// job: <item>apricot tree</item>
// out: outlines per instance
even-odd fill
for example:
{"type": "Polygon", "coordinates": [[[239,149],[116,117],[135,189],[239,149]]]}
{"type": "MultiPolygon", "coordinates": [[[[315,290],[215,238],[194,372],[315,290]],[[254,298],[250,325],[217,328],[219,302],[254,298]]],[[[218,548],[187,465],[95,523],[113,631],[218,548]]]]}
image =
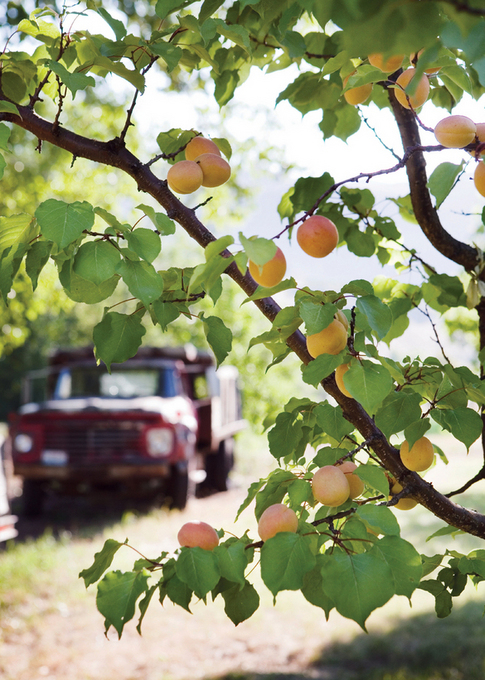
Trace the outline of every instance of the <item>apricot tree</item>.
{"type": "MultiPolygon", "coordinates": [[[[98,581],[97,608],[119,635],[138,610],[138,630],[151,599],[168,600],[189,610],[191,598],[222,597],[227,615],[236,625],[252,615],[260,603],[249,573],[258,559],[263,581],[275,597],[284,589],[296,590],[328,616],[333,609],[363,626],[370,613],[398,594],[410,598],[417,587],[435,596],[437,616],[446,616],[469,580],[475,584],[485,579],[485,515],[452,500],[485,479],[485,465],[463,486],[445,494],[407,466],[400,457],[399,441],[409,450],[427,434],[443,430],[467,449],[483,435],[485,317],[484,256],[479,246],[480,214],[473,217],[476,234],[468,243],[443,225],[440,208],[450,192],[463,192],[465,173],[477,164],[484,147],[476,120],[451,130],[450,121],[441,124],[438,141],[450,138],[457,163],[441,162],[428,179],[425,158],[446,150],[442,143],[421,144],[421,133],[433,132],[425,122],[432,106],[443,108],[443,119],[463,97],[480,98],[485,90],[485,10],[478,0],[389,3],[385,0],[228,0],[141,0],[134,5],[87,0],[68,9],[48,2],[27,17],[24,3],[10,2],[0,66],[0,167],[16,160],[9,139],[13,125],[27,130],[40,153],[46,143],[68,150],[75,166],[81,158],[122,171],[156,206],[140,203],[143,225],[82,199],[69,203],[47,194],[33,215],[4,214],[0,219],[0,288],[5,303],[22,266],[35,287],[47,260],[54,260],[63,289],[72,299],[86,303],[106,301],[103,315],[93,332],[96,357],[109,367],[136,354],[148,323],[165,330],[178,316],[197,317],[220,364],[231,352],[232,334],[220,316],[197,310],[201,299],[218,300],[223,280],[232,279],[270,322],[270,329],[250,342],[270,348],[275,365],[294,352],[301,359],[302,382],[315,388],[315,398],[292,396],[269,428],[268,444],[278,466],[267,478],[253,482],[238,515],[254,503],[257,520],[271,505],[284,504],[298,516],[298,531],[279,531],[265,542],[218,527],[219,544],[209,551],[195,545],[136,560],[132,571],[108,571],[121,542],[109,539],[82,576],[87,586],[98,581]],[[303,115],[320,110],[322,137],[348,140],[365,122],[367,109],[392,112],[402,149],[386,147],[392,162],[378,171],[352,173],[336,182],[330,157],[322,158],[322,176],[300,178],[282,198],[278,210],[284,225],[281,233],[215,237],[193,209],[171,192],[165,177],[178,162],[198,163],[184,152],[205,130],[156,130],[160,154],[143,159],[130,150],[133,117],[153,71],[163,71],[176,90],[194,73],[212,85],[218,105],[225,106],[253,69],[287,72],[289,80],[276,102],[287,101],[303,115]],[[395,277],[368,281],[352,274],[341,290],[313,290],[303,280],[262,278],[259,287],[247,269],[249,259],[257,272],[276,257],[278,239],[287,238],[298,248],[294,232],[314,215],[331,221],[338,233],[338,245],[357,257],[395,265],[395,277]],[[134,90],[118,135],[106,139],[86,135],[66,104],[83,90],[95,97],[119,78],[134,90]],[[407,508],[419,504],[443,521],[443,533],[465,532],[477,538],[476,550],[467,555],[454,551],[427,558],[402,536],[394,509],[407,508]],[[397,223],[368,188],[375,177],[405,169],[410,193],[394,201],[418,225],[438,256],[424,258],[401,233],[397,223]],[[449,309],[474,310],[471,325],[478,350],[470,367],[451,363],[436,330],[435,319],[449,309]],[[436,340],[437,355],[421,357],[417,346],[400,358],[392,354],[393,341],[405,334],[411,311],[423,310],[436,340]],[[180,227],[205,250],[197,267],[176,266],[159,258],[161,242],[180,227]],[[344,489],[337,507],[322,505],[322,477],[338,478],[344,489]],[[337,328],[338,344],[308,352],[306,338],[337,328]],[[121,280],[132,298],[130,313],[121,313],[110,299],[121,280]],[[347,474],[333,466],[351,461],[358,466],[351,471],[365,483],[351,491],[347,474]],[[272,296],[294,291],[293,303],[281,309],[272,296]],[[460,268],[457,276],[442,272],[440,255],[460,268]],[[419,285],[399,277],[412,267],[421,274],[419,285]],[[316,497],[311,490],[315,472],[330,468],[338,474],[318,473],[316,497]],[[336,369],[346,392],[335,381],[336,369]]],[[[216,147],[229,159],[232,152],[228,140],[215,139],[216,147]]],[[[217,195],[217,190],[201,193],[201,203],[217,195]]],[[[309,268],[322,263],[309,257],[309,268]]]]}

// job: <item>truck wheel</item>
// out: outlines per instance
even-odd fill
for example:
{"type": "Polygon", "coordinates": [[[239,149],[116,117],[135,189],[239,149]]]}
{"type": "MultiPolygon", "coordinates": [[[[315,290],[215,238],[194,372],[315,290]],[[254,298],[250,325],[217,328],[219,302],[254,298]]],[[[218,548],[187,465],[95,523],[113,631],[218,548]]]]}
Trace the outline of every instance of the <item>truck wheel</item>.
{"type": "Polygon", "coordinates": [[[24,516],[33,518],[41,515],[42,514],[45,497],[45,490],[41,481],[33,479],[26,479],[23,481],[22,504],[22,512],[24,516]]]}
{"type": "Polygon", "coordinates": [[[186,506],[189,494],[189,471],[187,466],[181,468],[175,465],[171,466],[171,471],[166,483],[165,503],[168,501],[168,507],[171,509],[176,509],[183,510],[186,506]]]}
{"type": "Polygon", "coordinates": [[[234,441],[231,437],[230,439],[221,441],[218,448],[217,452],[207,455],[205,460],[206,478],[203,483],[205,488],[218,492],[227,491],[228,487],[228,477],[234,463],[233,448],[234,450],[234,441]]]}

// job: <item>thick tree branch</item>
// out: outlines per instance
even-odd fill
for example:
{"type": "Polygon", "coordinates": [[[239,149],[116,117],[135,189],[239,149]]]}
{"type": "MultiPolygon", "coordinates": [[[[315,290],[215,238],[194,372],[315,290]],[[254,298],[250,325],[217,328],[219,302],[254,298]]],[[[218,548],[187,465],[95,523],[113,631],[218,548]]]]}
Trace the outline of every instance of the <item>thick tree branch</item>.
{"type": "MultiPolygon", "coordinates": [[[[166,183],[155,176],[149,166],[142,164],[138,158],[127,149],[120,139],[105,142],[89,139],[60,127],[53,131],[52,123],[36,115],[30,107],[18,106],[20,116],[9,113],[0,113],[0,120],[8,121],[25,129],[41,141],[46,141],[66,150],[72,155],[120,169],[135,180],[139,190],[148,193],[164,208],[168,216],[178,222],[193,239],[204,248],[216,238],[200,221],[194,211],[183,204],[169,191],[166,183]]],[[[343,395],[338,389],[333,374],[322,381],[323,387],[341,407],[345,418],[355,426],[383,465],[420,503],[443,521],[468,533],[485,539],[485,516],[457,505],[437,491],[417,474],[408,470],[402,464],[397,450],[391,446],[372,418],[357,401],[343,395]]],[[[247,272],[244,276],[233,262],[225,271],[249,297],[258,286],[247,272]]],[[[312,360],[307,351],[305,337],[297,330],[287,341],[288,345],[305,365],[312,360]]],[[[259,310],[272,322],[281,309],[272,298],[254,301],[259,310]]],[[[231,255],[228,251],[222,255],[231,255]]]]}

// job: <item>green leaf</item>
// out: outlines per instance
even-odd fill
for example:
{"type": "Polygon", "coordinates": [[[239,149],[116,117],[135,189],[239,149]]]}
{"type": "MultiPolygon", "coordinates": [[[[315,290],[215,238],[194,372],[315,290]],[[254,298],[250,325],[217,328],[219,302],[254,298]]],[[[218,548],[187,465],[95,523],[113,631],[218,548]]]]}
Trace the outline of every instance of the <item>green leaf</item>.
{"type": "Polygon", "coordinates": [[[464,161],[458,165],[446,162],[439,165],[432,173],[428,181],[427,186],[432,194],[436,199],[436,208],[439,208],[451,191],[457,178],[464,166],[464,161]]]}
{"type": "Polygon", "coordinates": [[[176,304],[168,302],[163,302],[159,299],[154,301],[152,304],[152,309],[156,319],[157,323],[159,323],[164,333],[167,329],[168,325],[178,318],[180,314],[180,310],[178,309],[176,304]]]}
{"type": "Polygon", "coordinates": [[[319,332],[328,326],[333,321],[336,310],[337,312],[335,305],[328,303],[324,304],[314,303],[307,301],[302,301],[300,304],[300,314],[305,324],[306,328],[307,334],[311,335],[319,332]]]}
{"type": "Polygon", "coordinates": [[[151,220],[159,232],[163,235],[169,235],[175,233],[175,223],[168,216],[163,213],[156,212],[154,208],[150,206],[144,204],[140,204],[135,208],[143,211],[151,220]]]}
{"type": "Polygon", "coordinates": [[[81,245],[74,259],[73,270],[76,274],[98,285],[115,275],[116,267],[120,260],[120,253],[112,244],[106,241],[91,241],[81,245]]]}
{"type": "Polygon", "coordinates": [[[413,423],[407,426],[404,430],[404,435],[407,442],[411,449],[415,442],[423,436],[427,432],[431,425],[429,418],[421,418],[413,423]]]}
{"type": "Polygon", "coordinates": [[[71,73],[59,62],[55,61],[51,61],[47,64],[51,70],[58,75],[60,79],[70,91],[74,100],[77,90],[84,90],[89,86],[94,87],[96,83],[94,78],[83,73],[71,73]]]}
{"type": "Polygon", "coordinates": [[[19,110],[18,109],[16,105],[12,102],[4,101],[0,101],[0,112],[12,113],[16,115],[20,116],[19,110]]]}
{"type": "Polygon", "coordinates": [[[112,363],[122,363],[135,355],[141,344],[141,340],[146,331],[143,325],[139,314],[130,316],[114,312],[107,312],[101,322],[94,327],[93,334],[96,359],[104,361],[109,371],[112,363]]]}
{"type": "Polygon", "coordinates": [[[166,592],[170,600],[190,613],[189,605],[194,591],[175,574],[165,583],[166,592]]]}
{"type": "Polygon", "coordinates": [[[297,448],[303,434],[303,421],[299,418],[297,413],[281,412],[276,418],[275,425],[268,433],[268,439],[270,452],[275,458],[280,459],[292,454],[297,448]]]}
{"type": "Polygon", "coordinates": [[[0,123],[0,149],[7,151],[9,150],[8,141],[10,137],[11,131],[9,127],[4,123],[0,123]]]}
{"type": "Polygon", "coordinates": [[[125,234],[129,249],[136,253],[141,258],[151,264],[159,254],[161,250],[161,243],[160,236],[150,229],[144,228],[138,228],[125,234]]]}
{"type": "MultiPolygon", "coordinates": [[[[400,535],[400,528],[397,520],[393,512],[386,506],[375,505],[368,503],[357,508],[356,515],[365,523],[368,528],[377,533],[396,536],[400,535]]],[[[388,494],[388,482],[385,491],[386,497],[388,494]]],[[[380,470],[377,466],[373,466],[376,470],[380,470]]],[[[359,471],[363,466],[359,466],[358,469],[359,471]]],[[[371,466],[365,466],[368,470],[371,466]]],[[[372,484],[372,488],[377,488],[372,484]]]]}
{"type": "Polygon", "coordinates": [[[256,264],[262,266],[274,257],[277,251],[277,247],[274,241],[263,238],[247,238],[239,231],[239,237],[242,245],[249,259],[253,261],[256,264]]]}
{"type": "Polygon", "coordinates": [[[134,617],[136,602],[140,595],[147,590],[148,573],[114,571],[107,574],[98,585],[96,601],[97,607],[100,612],[105,618],[106,632],[112,625],[116,630],[120,639],[124,625],[134,617]]]}
{"type": "Polygon", "coordinates": [[[54,199],[48,199],[39,205],[35,213],[37,219],[42,233],[47,240],[51,240],[59,246],[59,249],[63,249],[71,243],[79,238],[85,230],[89,231],[92,227],[94,223],[94,211],[92,206],[86,201],[81,202],[77,201],[70,204],[54,199]]]}
{"type": "Polygon", "coordinates": [[[306,383],[317,387],[320,382],[334,371],[342,362],[342,357],[338,355],[322,354],[312,361],[307,365],[302,367],[302,380],[306,383]]]}
{"type": "Polygon", "coordinates": [[[460,407],[453,410],[447,409],[433,409],[430,414],[433,419],[442,427],[452,433],[455,438],[464,443],[468,450],[471,445],[481,435],[483,424],[480,415],[475,411],[469,408],[460,407]]]}
{"type": "Polygon", "coordinates": [[[402,390],[398,392],[392,391],[386,398],[381,407],[377,412],[375,418],[376,425],[383,431],[386,437],[404,430],[407,426],[416,421],[421,417],[421,407],[420,409],[421,396],[415,392],[402,390]]]}
{"type": "Polygon", "coordinates": [[[116,274],[109,279],[98,285],[80,276],[72,270],[72,261],[66,260],[59,274],[59,280],[69,298],[77,302],[82,302],[88,304],[94,304],[106,299],[114,292],[120,277],[116,274]]]}
{"type": "Polygon", "coordinates": [[[204,331],[208,342],[216,358],[217,366],[218,366],[223,362],[230,352],[232,347],[232,333],[229,328],[226,327],[223,321],[219,317],[213,316],[207,317],[203,315],[202,319],[204,326],[204,331]]]}
{"type": "Polygon", "coordinates": [[[229,619],[236,625],[250,618],[259,607],[260,599],[258,594],[253,585],[246,580],[243,587],[235,586],[221,593],[225,603],[224,610],[229,619]]]}
{"type": "Polygon", "coordinates": [[[176,564],[177,577],[193,590],[197,597],[202,599],[218,584],[220,577],[220,572],[218,562],[214,554],[210,551],[197,547],[191,548],[182,548],[176,564]]]}
{"type": "Polygon", "coordinates": [[[126,29],[122,22],[118,20],[113,18],[104,8],[100,7],[96,9],[98,13],[105,20],[112,29],[115,35],[117,41],[121,41],[126,35],[126,29]]]}
{"type": "Polygon", "coordinates": [[[287,532],[280,532],[265,542],[261,550],[261,576],[265,584],[275,597],[281,590],[298,590],[302,588],[304,575],[313,569],[316,563],[316,559],[310,546],[313,537],[287,532]]]}
{"type": "Polygon", "coordinates": [[[340,407],[335,407],[327,403],[317,404],[314,412],[317,422],[324,432],[338,441],[342,440],[346,435],[351,433],[354,429],[354,425],[344,418],[340,407]]]}
{"type": "Polygon", "coordinates": [[[198,19],[201,24],[207,19],[214,14],[217,10],[223,4],[224,0],[204,0],[199,13],[198,19]]]}
{"type": "Polygon", "coordinates": [[[160,297],[163,291],[163,280],[152,265],[144,261],[134,261],[125,259],[117,265],[116,270],[122,277],[132,295],[141,300],[144,306],[148,307],[152,302],[160,297]]]}
{"type": "Polygon", "coordinates": [[[186,0],[157,0],[155,8],[155,12],[159,18],[163,20],[170,14],[180,9],[186,5],[186,0]]]}
{"type": "Polygon", "coordinates": [[[388,306],[381,301],[380,299],[373,295],[368,295],[357,299],[356,306],[359,311],[367,317],[367,320],[370,326],[376,333],[378,338],[381,339],[385,336],[391,327],[393,318],[392,313],[388,306]]]}
{"type": "Polygon", "coordinates": [[[316,565],[312,570],[307,572],[304,576],[303,582],[303,586],[301,589],[303,595],[308,602],[324,610],[326,618],[328,621],[329,614],[334,605],[331,599],[326,594],[323,587],[323,580],[321,568],[321,561],[324,556],[322,555],[316,555],[316,565]]]}
{"type": "Polygon", "coordinates": [[[377,549],[373,548],[369,551],[359,554],[348,554],[344,553],[324,554],[322,563],[323,588],[328,597],[333,601],[338,612],[343,616],[354,620],[365,630],[365,621],[374,610],[384,605],[395,593],[394,579],[390,567],[377,549]]]}
{"type": "Polygon", "coordinates": [[[38,278],[43,268],[48,261],[52,247],[52,243],[47,241],[38,240],[28,250],[25,262],[26,272],[31,279],[33,291],[37,288],[38,278]]]}
{"type": "Polygon", "coordinates": [[[363,407],[370,415],[374,414],[380,405],[393,388],[393,380],[388,370],[383,366],[379,364],[375,364],[369,361],[364,360],[352,363],[350,369],[346,372],[345,377],[346,385],[349,391],[356,400],[361,403],[363,407]]]}
{"type": "Polygon", "coordinates": [[[226,543],[218,546],[214,548],[213,553],[216,557],[218,561],[221,576],[230,581],[237,583],[244,587],[245,581],[244,573],[248,563],[246,545],[243,541],[236,541],[238,542],[226,543]]]}
{"type": "Polygon", "coordinates": [[[389,493],[389,483],[383,469],[375,465],[367,464],[365,465],[359,465],[354,472],[360,478],[370,487],[383,494],[387,497],[389,493]]]}
{"type": "MultiPolygon", "coordinates": [[[[149,45],[151,51],[160,57],[165,61],[169,74],[175,68],[177,67],[184,54],[182,48],[165,41],[160,40],[149,45]]],[[[188,48],[193,48],[193,45],[189,45],[188,48]]]]}
{"type": "Polygon", "coordinates": [[[398,536],[395,535],[391,536],[386,536],[378,540],[375,545],[375,549],[379,552],[388,565],[392,574],[394,581],[394,587],[396,595],[403,595],[410,599],[412,594],[418,585],[422,575],[422,565],[420,555],[411,544],[398,536]]]}
{"type": "Polygon", "coordinates": [[[102,550],[94,554],[94,561],[91,567],[84,569],[79,573],[79,577],[84,579],[85,586],[86,588],[97,581],[110,566],[115,555],[118,550],[125,543],[121,543],[113,539],[107,539],[104,544],[102,550]]]}

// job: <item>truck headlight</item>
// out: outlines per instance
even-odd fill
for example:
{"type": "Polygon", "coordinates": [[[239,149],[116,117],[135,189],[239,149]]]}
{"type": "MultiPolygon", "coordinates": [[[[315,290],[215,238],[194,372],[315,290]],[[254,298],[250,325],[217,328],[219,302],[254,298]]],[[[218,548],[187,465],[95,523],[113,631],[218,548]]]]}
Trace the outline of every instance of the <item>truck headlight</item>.
{"type": "Polygon", "coordinates": [[[30,452],[33,447],[33,443],[34,443],[33,439],[30,435],[26,434],[18,434],[15,438],[14,443],[15,449],[20,453],[26,453],[30,452]]]}
{"type": "Polygon", "coordinates": [[[153,428],[147,431],[147,447],[148,453],[152,456],[158,457],[165,456],[171,453],[174,443],[174,434],[172,430],[167,428],[153,428]]]}

